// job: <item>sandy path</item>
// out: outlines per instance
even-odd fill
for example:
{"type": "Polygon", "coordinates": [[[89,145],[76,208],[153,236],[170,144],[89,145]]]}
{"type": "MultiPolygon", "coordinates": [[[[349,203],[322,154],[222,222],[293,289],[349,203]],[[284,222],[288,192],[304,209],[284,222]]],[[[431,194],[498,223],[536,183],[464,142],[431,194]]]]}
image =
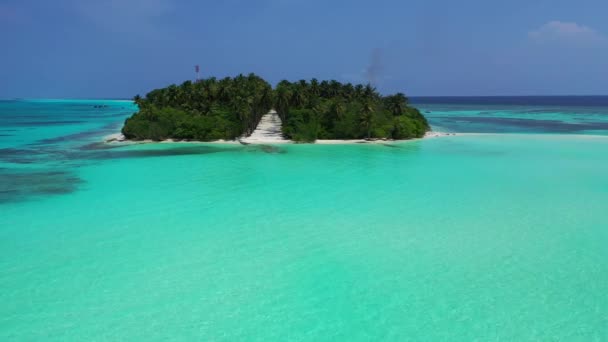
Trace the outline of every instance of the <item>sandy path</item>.
{"type": "Polygon", "coordinates": [[[282,125],[281,120],[276,111],[272,110],[263,116],[260,121],[258,125],[252,134],[248,137],[241,138],[240,141],[247,143],[284,143],[289,141],[283,138],[281,129],[282,125]]]}

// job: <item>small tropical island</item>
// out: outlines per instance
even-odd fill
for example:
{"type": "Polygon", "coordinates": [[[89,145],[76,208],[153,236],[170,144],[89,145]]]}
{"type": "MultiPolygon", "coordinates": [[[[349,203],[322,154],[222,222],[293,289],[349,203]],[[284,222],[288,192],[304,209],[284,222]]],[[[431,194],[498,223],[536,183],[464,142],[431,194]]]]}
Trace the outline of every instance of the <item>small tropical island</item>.
{"type": "Polygon", "coordinates": [[[301,80],[297,82],[280,81],[274,89],[269,83],[255,74],[217,79],[212,77],[195,82],[190,81],[149,92],[145,97],[136,96],[134,100],[140,110],[125,121],[122,133],[126,139],[160,141],[169,139],[187,141],[203,141],[234,140],[250,136],[266,114],[278,115],[282,124],[280,130],[282,137],[297,142],[314,142],[319,139],[326,140],[364,140],[380,139],[403,140],[423,137],[430,128],[426,119],[419,110],[409,105],[407,97],[401,93],[383,96],[371,85],[344,83],[336,81],[301,80]]]}

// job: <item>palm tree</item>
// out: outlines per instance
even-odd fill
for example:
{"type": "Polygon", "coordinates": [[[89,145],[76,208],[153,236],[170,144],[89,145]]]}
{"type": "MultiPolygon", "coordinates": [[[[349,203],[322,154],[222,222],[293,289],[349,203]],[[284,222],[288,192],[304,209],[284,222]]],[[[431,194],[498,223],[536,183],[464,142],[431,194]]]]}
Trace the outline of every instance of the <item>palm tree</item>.
{"type": "Polygon", "coordinates": [[[334,120],[338,120],[342,119],[345,109],[344,104],[343,102],[339,100],[335,100],[332,104],[331,109],[331,113],[333,117],[334,120]]]}
{"type": "Polygon", "coordinates": [[[315,78],[313,78],[310,83],[310,92],[312,96],[316,97],[320,95],[320,89],[318,80],[315,78]]]}
{"type": "Polygon", "coordinates": [[[354,88],[354,97],[358,98],[362,97],[363,91],[363,85],[359,84],[357,84],[354,88]]]}
{"type": "Polygon", "coordinates": [[[221,101],[225,102],[229,101],[232,97],[234,93],[233,87],[232,86],[230,82],[221,81],[220,84],[217,95],[217,98],[221,101]]]}
{"type": "Polygon", "coordinates": [[[141,109],[143,101],[143,100],[139,94],[135,96],[134,96],[133,100],[135,104],[139,106],[141,109]]]}
{"type": "Polygon", "coordinates": [[[338,96],[340,93],[341,88],[341,84],[337,81],[335,80],[331,80],[329,83],[329,90],[330,94],[328,94],[332,97],[338,96]]]}
{"type": "Polygon", "coordinates": [[[372,98],[376,97],[376,90],[369,82],[364,88],[363,93],[364,91],[364,96],[368,98],[372,98]]]}
{"type": "Polygon", "coordinates": [[[323,117],[326,111],[326,109],[325,105],[321,102],[317,100],[312,105],[312,110],[318,119],[319,118],[323,117]]]}
{"type": "Polygon", "coordinates": [[[271,108],[273,105],[273,93],[271,88],[267,87],[265,87],[261,94],[259,101],[260,106],[263,107],[260,109],[265,110],[271,108]]]}
{"type": "Polygon", "coordinates": [[[373,123],[374,119],[373,115],[374,111],[373,104],[368,100],[363,103],[360,112],[360,122],[361,126],[366,132],[366,138],[369,139],[371,138],[371,130],[373,123]]]}
{"type": "Polygon", "coordinates": [[[398,116],[403,114],[405,109],[405,103],[399,98],[395,96],[387,96],[385,99],[385,104],[387,109],[391,112],[393,116],[398,116]]]}
{"type": "Polygon", "coordinates": [[[276,109],[281,118],[284,122],[287,120],[290,104],[290,100],[292,96],[291,92],[288,86],[282,86],[279,84],[276,91],[276,109]]]}
{"type": "Polygon", "coordinates": [[[399,99],[406,105],[409,103],[409,99],[407,98],[405,94],[398,92],[400,93],[397,93],[393,96],[399,99]]]}
{"type": "Polygon", "coordinates": [[[211,101],[215,101],[218,98],[220,90],[219,84],[216,81],[215,83],[215,79],[209,79],[209,81],[207,87],[207,88],[211,101]]]}
{"type": "Polygon", "coordinates": [[[346,83],[348,84],[343,85],[342,90],[343,96],[348,99],[352,98],[354,94],[354,86],[350,83],[346,83]]]}
{"type": "Polygon", "coordinates": [[[173,106],[177,105],[179,88],[174,84],[172,84],[167,88],[166,99],[167,103],[169,106],[173,106]]]}
{"type": "Polygon", "coordinates": [[[232,108],[237,115],[240,122],[242,126],[243,131],[245,134],[249,134],[250,127],[249,122],[251,111],[249,100],[240,96],[237,96],[232,103],[232,108]]]}
{"type": "Polygon", "coordinates": [[[292,98],[292,102],[295,106],[300,107],[304,106],[304,104],[306,104],[307,99],[303,89],[301,88],[296,88],[294,92],[292,98]]]}
{"type": "Polygon", "coordinates": [[[326,79],[319,84],[320,97],[330,97],[329,84],[329,83],[326,79]]]}

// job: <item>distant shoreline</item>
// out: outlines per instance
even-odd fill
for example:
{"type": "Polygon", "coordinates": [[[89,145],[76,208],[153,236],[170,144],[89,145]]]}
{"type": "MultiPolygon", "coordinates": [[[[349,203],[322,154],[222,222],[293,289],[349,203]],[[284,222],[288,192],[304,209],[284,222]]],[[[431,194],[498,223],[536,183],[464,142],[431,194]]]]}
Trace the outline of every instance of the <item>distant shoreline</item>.
{"type": "Polygon", "coordinates": [[[122,144],[126,145],[139,144],[165,144],[170,143],[215,144],[236,144],[249,145],[272,144],[311,144],[328,145],[351,144],[380,144],[390,142],[401,142],[421,140],[422,139],[461,135],[456,133],[436,132],[427,132],[423,138],[405,139],[400,140],[386,139],[354,139],[350,140],[346,139],[319,139],[314,142],[307,143],[290,140],[286,140],[278,141],[273,139],[265,140],[257,140],[254,142],[242,142],[238,140],[218,140],[208,141],[186,140],[165,139],[160,141],[148,140],[132,140],[128,139],[121,133],[117,133],[106,136],[103,140],[104,143],[113,144],[122,144]]]}
{"type": "MultiPolygon", "coordinates": [[[[494,136],[498,135],[505,136],[537,136],[559,138],[574,138],[597,139],[608,139],[608,135],[590,134],[570,134],[548,133],[465,133],[429,132],[422,138],[417,138],[400,140],[382,139],[375,139],[367,140],[363,139],[347,140],[342,140],[338,139],[332,140],[324,140],[320,139],[310,143],[301,142],[297,142],[290,140],[278,141],[256,141],[255,143],[243,144],[244,145],[282,145],[286,144],[303,145],[309,144],[328,145],[371,144],[382,144],[394,142],[404,142],[417,141],[425,139],[449,137],[452,136],[464,137],[485,136],[494,136]]],[[[117,133],[104,137],[103,142],[107,144],[129,146],[127,145],[148,144],[221,144],[237,145],[242,144],[237,140],[216,140],[212,141],[176,140],[168,139],[160,141],[146,140],[137,140],[119,139],[123,134],[117,133]]]]}

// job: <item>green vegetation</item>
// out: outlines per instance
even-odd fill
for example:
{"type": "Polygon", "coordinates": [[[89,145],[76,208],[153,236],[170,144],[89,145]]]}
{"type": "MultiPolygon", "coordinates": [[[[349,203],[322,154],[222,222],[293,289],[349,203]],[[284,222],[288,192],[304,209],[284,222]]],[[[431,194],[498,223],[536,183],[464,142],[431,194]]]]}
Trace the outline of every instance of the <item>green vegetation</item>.
{"type": "Polygon", "coordinates": [[[366,139],[375,138],[398,139],[408,139],[421,137],[430,129],[427,120],[417,109],[409,106],[407,97],[401,93],[383,97],[370,85],[353,85],[349,83],[345,84],[335,81],[326,81],[318,82],[315,78],[308,82],[303,80],[295,83],[283,81],[278,84],[275,90],[275,107],[283,122],[283,132],[285,136],[296,141],[312,142],[318,139],[366,139]]]}
{"type": "Polygon", "coordinates": [[[254,130],[262,116],[272,108],[272,88],[267,82],[253,74],[246,76],[240,75],[234,78],[225,78],[221,80],[210,78],[194,83],[187,81],[180,86],[172,85],[166,88],[153,90],[143,98],[136,96],[134,100],[140,108],[139,112],[127,119],[122,131],[126,138],[138,140],[144,139],[161,140],[170,138],[184,140],[193,140],[208,141],[222,139],[234,139],[245,134],[249,134],[254,130]]]}
{"type": "Polygon", "coordinates": [[[369,139],[373,138],[404,139],[422,137],[429,128],[427,121],[417,109],[409,106],[407,98],[401,93],[382,97],[372,86],[345,84],[334,81],[319,82],[314,79],[309,82],[303,80],[295,83],[281,81],[274,91],[268,83],[254,74],[219,80],[212,78],[195,83],[188,81],[179,86],[174,85],[148,93],[145,98],[137,96],[133,99],[141,109],[126,121],[122,131],[126,138],[138,140],[144,139],[161,140],[169,138],[184,140],[194,140],[207,141],[221,139],[234,139],[252,132],[264,114],[272,108],[276,109],[283,122],[283,134],[288,138],[302,142],[313,142],[317,139],[369,139]]]}

